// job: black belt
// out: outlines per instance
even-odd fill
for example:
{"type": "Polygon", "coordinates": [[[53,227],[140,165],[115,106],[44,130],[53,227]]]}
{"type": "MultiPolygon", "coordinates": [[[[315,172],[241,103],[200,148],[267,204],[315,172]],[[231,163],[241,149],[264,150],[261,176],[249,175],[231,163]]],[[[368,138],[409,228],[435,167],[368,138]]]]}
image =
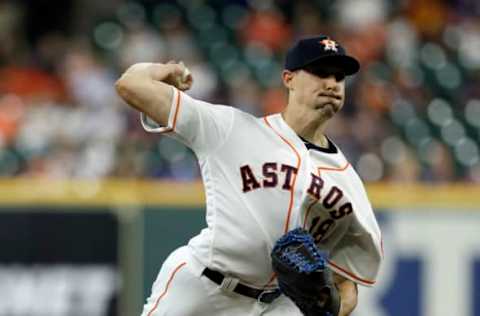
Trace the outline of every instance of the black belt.
{"type": "MultiPolygon", "coordinates": [[[[234,287],[229,289],[229,290],[234,292],[257,300],[263,303],[271,303],[282,294],[279,289],[269,290],[263,290],[257,289],[244,285],[238,282],[234,287]]],[[[223,288],[229,288],[230,284],[224,284],[224,281],[234,280],[226,277],[221,273],[217,271],[212,270],[206,267],[201,274],[209,278],[213,282],[219,285],[223,288]]]]}

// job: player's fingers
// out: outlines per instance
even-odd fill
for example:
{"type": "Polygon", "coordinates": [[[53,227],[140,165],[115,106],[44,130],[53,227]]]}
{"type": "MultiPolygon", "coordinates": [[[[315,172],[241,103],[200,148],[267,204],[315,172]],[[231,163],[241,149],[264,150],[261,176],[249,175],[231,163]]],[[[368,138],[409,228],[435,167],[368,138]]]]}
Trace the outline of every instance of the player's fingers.
{"type": "Polygon", "coordinates": [[[187,90],[191,87],[193,79],[191,74],[189,70],[181,60],[177,65],[178,65],[181,70],[181,74],[177,74],[177,88],[181,89],[182,90],[187,90]]]}
{"type": "Polygon", "coordinates": [[[191,74],[188,74],[186,77],[185,76],[181,82],[180,81],[177,88],[183,91],[189,90],[191,87],[193,83],[193,78],[191,74]]]}
{"type": "Polygon", "coordinates": [[[163,65],[168,68],[167,72],[169,73],[168,77],[166,80],[168,83],[176,85],[176,82],[181,81],[181,79],[184,73],[185,69],[185,67],[179,64],[175,63],[171,63],[167,64],[163,65]]]}
{"type": "Polygon", "coordinates": [[[183,62],[184,61],[181,61],[177,62],[173,60],[166,63],[172,67],[173,67],[173,71],[174,75],[178,75],[182,76],[182,79],[185,80],[187,75],[190,73],[189,71],[183,62]]]}
{"type": "Polygon", "coordinates": [[[183,62],[183,61],[176,62],[175,60],[171,60],[166,64],[171,68],[170,72],[175,76],[181,76],[182,78],[182,80],[186,80],[186,76],[190,73],[188,69],[183,62]]]}
{"type": "Polygon", "coordinates": [[[173,59],[165,64],[170,69],[168,70],[169,74],[168,78],[163,82],[170,84],[183,91],[190,89],[191,85],[192,85],[193,79],[188,69],[181,60],[178,64],[173,59]]]}

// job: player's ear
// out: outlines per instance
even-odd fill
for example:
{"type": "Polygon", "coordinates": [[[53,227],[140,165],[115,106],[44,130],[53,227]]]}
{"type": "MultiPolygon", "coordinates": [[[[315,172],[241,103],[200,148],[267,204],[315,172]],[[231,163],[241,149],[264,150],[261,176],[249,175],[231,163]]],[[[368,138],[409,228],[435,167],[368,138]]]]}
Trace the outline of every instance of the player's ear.
{"type": "Polygon", "coordinates": [[[289,70],[283,70],[282,75],[282,80],[285,87],[290,90],[293,88],[293,84],[294,72],[293,72],[289,70]]]}

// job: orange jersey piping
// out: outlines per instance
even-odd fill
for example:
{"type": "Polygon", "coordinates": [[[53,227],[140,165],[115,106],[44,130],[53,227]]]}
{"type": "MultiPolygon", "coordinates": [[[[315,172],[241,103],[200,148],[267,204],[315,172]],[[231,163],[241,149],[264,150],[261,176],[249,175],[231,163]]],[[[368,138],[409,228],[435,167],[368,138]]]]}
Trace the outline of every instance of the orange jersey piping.
{"type": "Polygon", "coordinates": [[[371,285],[375,284],[375,281],[373,281],[362,279],[355,275],[351,272],[345,269],[340,267],[330,260],[328,260],[328,263],[335,268],[346,274],[352,278],[356,280],[366,284],[371,285]]]}
{"type": "Polygon", "coordinates": [[[176,95],[175,110],[172,127],[168,128],[167,129],[162,132],[164,133],[168,133],[174,131],[175,129],[178,115],[180,106],[181,94],[181,92],[175,89],[176,95]]]}
{"type": "Polygon", "coordinates": [[[171,274],[169,279],[163,292],[157,299],[155,304],[148,314],[147,315],[147,316],[151,316],[158,306],[159,303],[162,298],[167,292],[172,281],[175,275],[182,267],[186,265],[186,262],[183,262],[177,266],[171,274]]]}
{"type": "Polygon", "coordinates": [[[272,127],[267,118],[268,117],[264,117],[264,120],[267,125],[290,147],[295,154],[297,158],[297,163],[296,167],[298,172],[294,174],[293,180],[292,187],[290,191],[290,199],[289,206],[287,214],[287,216],[284,228],[284,232],[287,233],[288,231],[291,214],[291,212],[293,207],[294,195],[294,191],[297,177],[299,170],[300,172],[301,159],[300,155],[292,144],[278,132],[272,127]]]}
{"type": "MultiPolygon", "coordinates": [[[[267,118],[268,117],[264,117],[265,122],[274,132],[276,134],[292,149],[295,154],[297,158],[297,166],[296,164],[297,172],[294,176],[293,181],[292,187],[290,191],[290,198],[286,221],[284,227],[284,233],[288,232],[291,213],[293,207],[294,195],[294,190],[296,182],[298,172],[300,171],[301,159],[299,154],[293,145],[285,138],[272,127],[267,118]]],[[[274,272],[271,277],[267,283],[264,287],[268,286],[274,281],[276,277],[276,275],[274,272]]]]}
{"type": "Polygon", "coordinates": [[[345,171],[350,165],[350,164],[348,161],[345,166],[339,168],[331,167],[317,167],[319,173],[321,170],[330,171],[340,171],[338,172],[345,171]]]}

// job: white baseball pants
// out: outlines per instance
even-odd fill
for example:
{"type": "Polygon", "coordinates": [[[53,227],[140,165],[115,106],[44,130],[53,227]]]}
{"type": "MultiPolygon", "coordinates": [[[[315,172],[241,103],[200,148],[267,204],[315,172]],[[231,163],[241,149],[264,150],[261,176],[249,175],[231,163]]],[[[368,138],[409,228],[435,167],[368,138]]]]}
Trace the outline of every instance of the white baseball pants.
{"type": "Polygon", "coordinates": [[[260,303],[254,299],[232,292],[227,292],[209,279],[202,275],[204,266],[194,258],[189,247],[185,246],[173,251],[163,265],[152,287],[152,292],[145,305],[141,316],[223,316],[255,316],[264,315],[269,316],[278,315],[301,316],[301,313],[291,300],[282,295],[270,304],[260,303]]]}

